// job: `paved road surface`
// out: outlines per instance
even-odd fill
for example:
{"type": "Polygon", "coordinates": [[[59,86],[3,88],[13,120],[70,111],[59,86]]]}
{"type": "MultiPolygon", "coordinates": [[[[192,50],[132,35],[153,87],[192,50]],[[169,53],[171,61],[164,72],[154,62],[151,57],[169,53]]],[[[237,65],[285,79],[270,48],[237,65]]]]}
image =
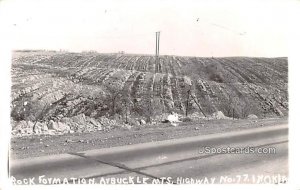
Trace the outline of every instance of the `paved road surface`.
{"type": "Polygon", "coordinates": [[[67,183],[113,183],[172,183],[176,184],[193,183],[285,183],[288,175],[288,130],[287,125],[281,125],[279,126],[265,127],[225,133],[185,138],[165,141],[146,143],[120,147],[57,155],[18,160],[13,160],[11,164],[11,174],[13,182],[17,184],[32,183],[36,184],[40,183],[44,184],[67,183]],[[223,151],[222,153],[208,152],[214,150],[223,151]],[[207,152],[201,153],[204,148],[207,152]],[[265,153],[260,153],[257,151],[265,151],[265,153]],[[229,147],[231,152],[223,152],[229,151],[229,147]]]}

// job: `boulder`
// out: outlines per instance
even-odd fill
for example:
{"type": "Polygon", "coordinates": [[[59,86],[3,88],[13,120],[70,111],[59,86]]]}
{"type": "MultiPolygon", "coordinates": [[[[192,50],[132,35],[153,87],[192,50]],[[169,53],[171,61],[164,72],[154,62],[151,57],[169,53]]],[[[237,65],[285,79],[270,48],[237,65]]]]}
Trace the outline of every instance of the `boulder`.
{"type": "Polygon", "coordinates": [[[33,130],[35,134],[40,134],[41,132],[42,123],[38,122],[37,122],[34,127],[33,130]]]}
{"type": "Polygon", "coordinates": [[[70,118],[63,118],[59,121],[69,126],[71,129],[76,131],[78,128],[81,128],[81,124],[78,124],[75,122],[70,118]]]}
{"type": "Polygon", "coordinates": [[[142,125],[146,124],[146,121],[142,119],[140,121],[141,126],[142,125]]]}
{"type": "Polygon", "coordinates": [[[167,118],[168,121],[172,123],[179,122],[179,119],[178,114],[174,113],[175,114],[170,114],[167,118]]]}
{"type": "Polygon", "coordinates": [[[258,119],[258,117],[256,115],[252,114],[251,114],[246,117],[249,119],[258,119]]]}
{"type": "Polygon", "coordinates": [[[37,122],[35,126],[34,132],[37,134],[39,134],[43,132],[48,131],[48,129],[47,125],[43,122],[37,122]]]}
{"type": "Polygon", "coordinates": [[[213,119],[230,119],[224,115],[222,111],[218,111],[214,113],[213,113],[211,117],[213,119]]]}
{"type": "Polygon", "coordinates": [[[73,122],[74,122],[78,124],[85,124],[86,123],[86,119],[85,114],[82,114],[75,116],[71,118],[73,122]]]}
{"type": "Polygon", "coordinates": [[[67,131],[65,132],[70,131],[70,127],[67,125],[63,123],[59,122],[58,123],[58,128],[59,126],[58,131],[67,131]]]}
{"type": "Polygon", "coordinates": [[[47,128],[51,130],[55,130],[59,127],[58,126],[57,122],[55,122],[52,120],[50,120],[47,126],[49,127],[47,128]]]}
{"type": "Polygon", "coordinates": [[[100,127],[101,129],[102,126],[99,122],[92,118],[89,118],[89,122],[93,125],[98,128],[100,127]]]}
{"type": "Polygon", "coordinates": [[[55,122],[52,120],[51,120],[48,125],[48,129],[52,129],[56,131],[63,132],[70,131],[70,127],[67,125],[61,122],[55,122]]]}
{"type": "Polygon", "coordinates": [[[46,123],[43,123],[41,128],[43,132],[44,131],[48,131],[48,127],[47,127],[46,123]]]}

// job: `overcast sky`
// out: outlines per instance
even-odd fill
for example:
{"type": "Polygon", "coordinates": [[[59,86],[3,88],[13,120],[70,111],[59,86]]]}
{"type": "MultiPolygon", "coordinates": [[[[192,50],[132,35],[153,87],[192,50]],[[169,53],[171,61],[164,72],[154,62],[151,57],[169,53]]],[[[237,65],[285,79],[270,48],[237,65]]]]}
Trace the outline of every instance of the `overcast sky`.
{"type": "Polygon", "coordinates": [[[155,31],[161,31],[160,48],[160,54],[198,56],[264,56],[268,57],[287,56],[286,29],[289,7],[287,1],[268,1],[264,0],[256,1],[252,0],[246,1],[200,1],[184,0],[180,1],[152,0],[118,0],[101,1],[85,0],[61,1],[55,0],[39,0],[35,1],[27,0],[16,1],[12,0],[2,2],[2,9],[6,13],[12,32],[12,49],[64,49],[72,51],[95,50],[102,53],[123,51],[127,53],[150,54],[155,54],[155,31]]]}

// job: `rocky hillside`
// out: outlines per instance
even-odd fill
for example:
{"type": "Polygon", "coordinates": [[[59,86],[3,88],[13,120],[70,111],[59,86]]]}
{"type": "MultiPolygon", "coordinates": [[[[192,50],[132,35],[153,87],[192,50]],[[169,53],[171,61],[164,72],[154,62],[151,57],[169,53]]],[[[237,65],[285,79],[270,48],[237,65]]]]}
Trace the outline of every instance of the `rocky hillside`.
{"type": "Polygon", "coordinates": [[[21,121],[42,122],[59,121],[65,118],[72,118],[82,114],[91,119],[98,119],[103,117],[126,120],[130,117],[138,117],[150,121],[154,116],[173,111],[182,114],[189,114],[198,113],[204,117],[221,110],[226,117],[245,118],[252,113],[260,118],[267,117],[286,116],[288,112],[288,65],[287,58],[262,58],[240,57],[208,58],[195,57],[161,56],[157,62],[154,56],[141,55],[83,53],[49,52],[29,52],[14,52],[12,64],[12,91],[11,114],[12,120],[17,122],[21,121]]]}

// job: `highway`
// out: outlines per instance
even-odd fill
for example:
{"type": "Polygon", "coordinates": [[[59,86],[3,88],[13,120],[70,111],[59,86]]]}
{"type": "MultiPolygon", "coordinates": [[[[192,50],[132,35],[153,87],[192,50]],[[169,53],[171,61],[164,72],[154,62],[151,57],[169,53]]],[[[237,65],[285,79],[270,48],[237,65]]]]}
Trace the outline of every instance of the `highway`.
{"type": "Polygon", "coordinates": [[[84,183],[93,184],[117,184],[146,183],[155,184],[159,183],[170,184],[210,184],[245,183],[249,184],[274,183],[286,183],[288,175],[288,129],[287,125],[274,126],[248,129],[238,131],[214,134],[162,141],[146,143],[110,148],[91,150],[87,151],[23,159],[10,161],[10,175],[13,184],[80,184],[84,183]]]}

